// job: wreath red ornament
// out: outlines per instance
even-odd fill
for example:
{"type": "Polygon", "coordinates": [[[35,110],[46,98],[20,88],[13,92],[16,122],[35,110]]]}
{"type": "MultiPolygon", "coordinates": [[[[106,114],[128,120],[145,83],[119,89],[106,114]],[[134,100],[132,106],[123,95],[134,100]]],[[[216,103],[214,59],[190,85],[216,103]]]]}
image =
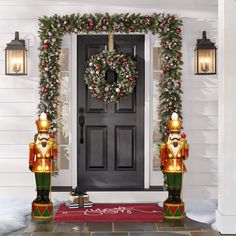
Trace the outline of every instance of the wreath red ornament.
{"type": "Polygon", "coordinates": [[[136,62],[126,55],[115,51],[105,51],[101,53],[96,54],[91,57],[88,62],[88,66],[85,71],[84,79],[93,97],[97,98],[98,100],[102,100],[108,102],[119,102],[124,99],[130,94],[134,91],[135,86],[138,73],[136,66],[136,62]],[[110,83],[106,80],[106,74],[108,70],[113,71],[117,74],[117,81],[110,83]]]}

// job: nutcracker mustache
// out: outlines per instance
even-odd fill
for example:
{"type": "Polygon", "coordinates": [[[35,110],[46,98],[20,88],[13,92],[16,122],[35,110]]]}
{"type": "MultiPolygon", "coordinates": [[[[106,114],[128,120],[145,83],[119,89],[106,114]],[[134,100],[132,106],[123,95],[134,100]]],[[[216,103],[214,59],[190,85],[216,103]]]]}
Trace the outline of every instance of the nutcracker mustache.
{"type": "Polygon", "coordinates": [[[174,141],[178,141],[177,142],[181,139],[177,138],[170,138],[170,140],[174,142],[174,141]]]}
{"type": "Polygon", "coordinates": [[[40,139],[38,140],[43,142],[44,141],[48,141],[48,138],[38,138],[40,139]]]}

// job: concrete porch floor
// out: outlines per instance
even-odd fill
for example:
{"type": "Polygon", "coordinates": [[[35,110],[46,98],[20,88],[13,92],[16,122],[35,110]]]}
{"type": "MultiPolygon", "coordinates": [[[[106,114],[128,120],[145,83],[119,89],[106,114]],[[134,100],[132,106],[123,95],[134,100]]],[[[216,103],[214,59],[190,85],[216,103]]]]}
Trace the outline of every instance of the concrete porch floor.
{"type": "Polygon", "coordinates": [[[55,223],[52,221],[38,221],[32,220],[30,214],[27,218],[27,226],[23,229],[19,231],[6,235],[11,236],[53,236],[60,236],[64,235],[75,236],[158,236],[201,236],[220,236],[221,234],[211,229],[209,225],[197,222],[187,218],[183,221],[166,221],[162,223],[55,223]]]}

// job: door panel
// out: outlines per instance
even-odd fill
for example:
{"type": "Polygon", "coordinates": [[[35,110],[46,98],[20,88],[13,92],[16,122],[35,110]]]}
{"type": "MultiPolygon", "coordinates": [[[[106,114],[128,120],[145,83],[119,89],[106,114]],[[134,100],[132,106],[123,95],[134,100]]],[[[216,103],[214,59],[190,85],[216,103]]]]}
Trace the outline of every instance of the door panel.
{"type": "MultiPolygon", "coordinates": [[[[93,98],[88,90],[83,78],[88,59],[93,55],[102,52],[107,44],[108,39],[108,35],[81,35],[77,37],[78,51],[78,60],[77,95],[78,117],[80,116],[79,109],[84,108],[84,116],[85,120],[84,131],[84,143],[80,143],[81,128],[78,124],[78,150],[77,154],[78,162],[78,189],[82,191],[95,190],[118,189],[142,189],[144,186],[144,35],[119,35],[115,36],[115,48],[121,52],[127,54],[137,61],[138,77],[135,91],[127,97],[127,99],[119,103],[107,103],[93,98]]],[[[106,79],[111,83],[116,79],[116,75],[112,70],[106,74],[106,79]]]]}

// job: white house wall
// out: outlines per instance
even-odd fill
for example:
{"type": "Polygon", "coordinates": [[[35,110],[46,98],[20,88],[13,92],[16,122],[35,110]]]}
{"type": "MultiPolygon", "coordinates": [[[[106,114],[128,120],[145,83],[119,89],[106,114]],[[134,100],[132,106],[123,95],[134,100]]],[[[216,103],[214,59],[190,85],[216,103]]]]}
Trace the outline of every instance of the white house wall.
{"type": "Polygon", "coordinates": [[[184,180],[184,194],[185,198],[217,198],[217,190],[218,156],[218,75],[212,75],[208,76],[202,75],[194,75],[194,47],[195,49],[197,39],[202,37],[202,32],[204,29],[207,33],[207,37],[217,44],[217,21],[212,19],[198,19],[184,18],[183,35],[183,58],[184,62],[183,71],[183,105],[184,127],[184,132],[186,132],[188,141],[190,145],[190,156],[186,164],[188,171],[185,175],[184,180]]]}
{"type": "MultiPolygon", "coordinates": [[[[35,130],[34,122],[36,115],[38,100],[37,90],[38,80],[38,53],[37,49],[39,44],[37,33],[38,29],[38,17],[44,15],[51,15],[56,13],[63,14],[81,12],[89,12],[93,13],[98,11],[113,13],[129,11],[145,13],[150,13],[155,11],[152,9],[135,9],[119,8],[93,7],[93,8],[77,6],[11,6],[0,6],[0,191],[1,195],[29,196],[33,198],[35,194],[33,190],[35,185],[33,174],[28,171],[28,144],[33,141],[35,130]],[[24,77],[18,76],[17,77],[5,76],[4,61],[4,50],[6,46],[14,37],[14,31],[19,31],[21,39],[26,39],[26,43],[29,49],[29,75],[24,77]]],[[[184,124],[187,135],[190,145],[190,157],[186,164],[189,171],[185,177],[184,186],[184,194],[186,198],[216,198],[217,188],[217,118],[217,76],[206,77],[204,76],[195,76],[193,73],[193,51],[197,38],[201,37],[202,30],[206,30],[209,37],[215,39],[217,31],[215,21],[203,20],[199,20],[192,18],[184,18],[183,37],[183,54],[184,58],[183,83],[183,89],[185,92],[183,96],[184,124]]],[[[194,15],[195,14],[177,12],[182,16],[194,15]]],[[[159,12],[169,11],[163,9],[159,12]]],[[[204,18],[207,14],[203,13],[204,18]]]]}

